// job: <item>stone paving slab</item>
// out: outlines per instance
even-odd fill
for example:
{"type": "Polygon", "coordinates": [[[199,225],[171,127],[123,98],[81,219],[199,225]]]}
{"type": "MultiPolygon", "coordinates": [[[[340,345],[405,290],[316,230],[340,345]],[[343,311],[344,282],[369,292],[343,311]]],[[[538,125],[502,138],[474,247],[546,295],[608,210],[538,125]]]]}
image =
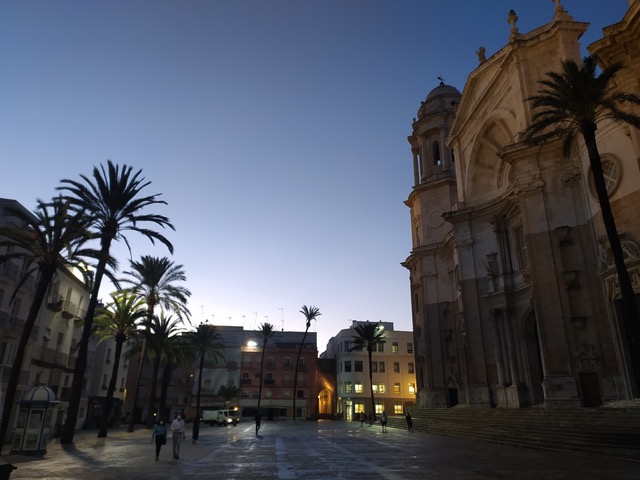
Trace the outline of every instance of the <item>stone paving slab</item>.
{"type": "Polygon", "coordinates": [[[194,445],[189,438],[183,442],[180,460],[172,460],[171,439],[164,448],[157,463],[150,430],[142,428],[134,432],[111,431],[107,438],[97,438],[95,431],[78,431],[73,447],[64,447],[52,440],[44,458],[9,455],[0,456],[0,463],[7,462],[17,465],[18,469],[12,473],[11,480],[29,479],[50,480],[132,480],[153,479],[164,480],[200,478],[230,480],[241,479],[316,480],[401,480],[516,479],[520,480],[609,479],[623,480],[640,478],[640,463],[620,461],[507,446],[390,428],[385,434],[378,426],[362,426],[357,422],[329,421],[309,422],[299,421],[263,422],[259,438],[252,424],[242,423],[236,427],[203,427],[199,441],[194,445]]]}

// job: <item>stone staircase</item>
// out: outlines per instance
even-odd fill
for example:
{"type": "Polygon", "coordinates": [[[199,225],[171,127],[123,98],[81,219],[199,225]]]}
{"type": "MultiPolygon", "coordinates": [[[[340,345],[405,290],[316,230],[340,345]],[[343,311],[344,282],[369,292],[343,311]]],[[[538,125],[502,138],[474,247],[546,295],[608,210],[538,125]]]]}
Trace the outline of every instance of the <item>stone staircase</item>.
{"type": "MultiPolygon", "coordinates": [[[[461,406],[445,409],[415,409],[413,416],[414,430],[428,433],[471,438],[495,443],[617,459],[640,462],[640,403],[631,402],[623,404],[606,406],[598,408],[560,409],[529,408],[519,409],[471,408],[461,406]]],[[[403,416],[389,417],[389,426],[406,429],[406,422],[403,416]]]]}

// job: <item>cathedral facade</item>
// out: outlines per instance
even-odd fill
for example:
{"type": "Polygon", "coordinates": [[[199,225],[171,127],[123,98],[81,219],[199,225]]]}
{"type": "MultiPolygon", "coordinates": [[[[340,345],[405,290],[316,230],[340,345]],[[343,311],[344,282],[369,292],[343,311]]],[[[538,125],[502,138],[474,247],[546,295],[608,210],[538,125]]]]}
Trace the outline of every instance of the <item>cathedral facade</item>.
{"type": "MultiPolygon", "coordinates": [[[[546,72],[560,70],[562,60],[581,61],[580,38],[589,24],[576,21],[557,1],[550,22],[526,34],[518,31],[515,11],[508,16],[511,27],[508,44],[487,59],[483,48],[477,50],[479,65],[468,77],[462,93],[443,82],[428,94],[414,119],[409,140],[413,156],[414,184],[406,203],[411,212],[412,250],[403,265],[409,270],[415,347],[418,403],[422,407],[483,406],[516,408],[539,405],[549,408],[592,406],[639,396],[627,335],[619,320],[620,293],[592,181],[587,152],[580,138],[567,158],[562,153],[562,139],[532,146],[522,140],[533,115],[527,98],[535,95],[546,72]]],[[[636,294],[640,291],[640,130],[611,122],[598,125],[597,139],[612,206],[636,294]]],[[[621,61],[626,67],[612,80],[616,89],[640,95],[640,1],[632,0],[622,21],[605,29],[603,38],[587,48],[605,66],[621,61]]]]}

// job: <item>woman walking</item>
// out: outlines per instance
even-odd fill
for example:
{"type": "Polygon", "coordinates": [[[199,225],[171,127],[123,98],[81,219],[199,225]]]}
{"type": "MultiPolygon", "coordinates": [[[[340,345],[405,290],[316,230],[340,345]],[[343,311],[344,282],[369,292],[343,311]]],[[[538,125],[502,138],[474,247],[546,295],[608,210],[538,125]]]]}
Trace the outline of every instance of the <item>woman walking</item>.
{"type": "Polygon", "coordinates": [[[167,433],[167,429],[164,422],[161,418],[159,421],[154,424],[152,435],[152,442],[155,438],[156,449],[155,450],[155,460],[158,461],[160,452],[162,445],[166,445],[167,433]]]}

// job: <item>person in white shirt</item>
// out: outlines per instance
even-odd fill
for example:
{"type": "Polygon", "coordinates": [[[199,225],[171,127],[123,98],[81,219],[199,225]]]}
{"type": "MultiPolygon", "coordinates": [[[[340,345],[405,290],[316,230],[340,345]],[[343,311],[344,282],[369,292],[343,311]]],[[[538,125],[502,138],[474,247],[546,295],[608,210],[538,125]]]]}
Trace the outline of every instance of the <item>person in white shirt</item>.
{"type": "Polygon", "coordinates": [[[182,418],[182,414],[177,413],[174,420],[172,422],[170,428],[172,432],[173,447],[173,451],[174,459],[179,459],[180,449],[182,441],[186,436],[185,432],[186,428],[185,422],[182,418]]]}

